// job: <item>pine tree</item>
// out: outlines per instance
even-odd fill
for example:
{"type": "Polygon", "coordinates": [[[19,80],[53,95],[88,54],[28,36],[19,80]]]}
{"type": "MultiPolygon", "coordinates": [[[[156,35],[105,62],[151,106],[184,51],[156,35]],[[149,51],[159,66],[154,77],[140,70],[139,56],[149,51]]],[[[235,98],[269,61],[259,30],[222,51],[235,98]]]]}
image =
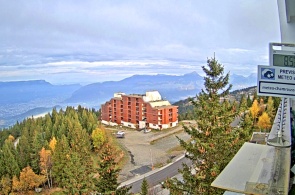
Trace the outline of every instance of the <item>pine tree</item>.
{"type": "Polygon", "coordinates": [[[22,134],[19,140],[19,144],[17,146],[17,150],[19,155],[20,163],[20,169],[22,169],[29,165],[30,165],[30,161],[31,155],[30,157],[31,151],[30,137],[29,132],[27,127],[24,127],[22,130],[22,134]]]}
{"type": "Polygon", "coordinates": [[[79,193],[81,194],[90,191],[92,188],[92,182],[91,175],[93,172],[93,163],[90,152],[90,140],[89,136],[79,123],[77,115],[73,114],[71,109],[67,109],[69,115],[70,114],[74,117],[70,119],[67,115],[68,127],[68,135],[67,139],[63,134],[62,139],[57,141],[53,155],[53,162],[52,173],[55,179],[60,187],[65,187],[68,193],[74,194],[79,193]]]}
{"type": "Polygon", "coordinates": [[[117,165],[116,158],[117,155],[115,149],[109,145],[107,142],[103,147],[101,152],[100,155],[100,159],[97,171],[98,171],[98,178],[95,178],[95,181],[94,181],[96,188],[95,190],[101,193],[105,194],[113,192],[115,192],[118,186],[117,180],[119,173],[120,170],[117,165]]]}
{"type": "Polygon", "coordinates": [[[10,176],[6,175],[4,176],[2,176],[0,183],[0,194],[2,194],[9,195],[12,189],[12,179],[8,177],[10,176]]]}
{"type": "Polygon", "coordinates": [[[247,100],[245,94],[243,94],[240,101],[239,108],[239,112],[242,113],[243,116],[244,112],[248,109],[247,103],[247,100]]]}
{"type": "Polygon", "coordinates": [[[43,138],[45,138],[45,133],[42,133],[41,130],[38,134],[37,131],[34,137],[31,149],[30,160],[31,158],[30,163],[31,167],[35,173],[39,174],[40,173],[39,164],[39,152],[42,148],[43,147],[47,145],[47,141],[43,138]]]}
{"type": "Polygon", "coordinates": [[[146,179],[147,178],[144,178],[141,185],[141,193],[139,194],[144,195],[148,195],[148,190],[149,188],[148,183],[146,179]]]}
{"type": "Polygon", "coordinates": [[[6,140],[4,146],[3,144],[2,152],[0,149],[1,160],[2,158],[1,166],[5,168],[2,174],[4,175],[8,175],[10,179],[11,178],[14,176],[19,176],[20,170],[16,157],[14,154],[15,150],[13,144],[10,140],[6,140]]]}
{"type": "Polygon", "coordinates": [[[67,156],[68,162],[67,160],[67,164],[64,169],[64,170],[66,177],[62,178],[64,184],[66,188],[66,192],[70,194],[86,194],[92,190],[92,187],[91,176],[88,172],[87,167],[86,165],[85,167],[84,160],[79,153],[73,151],[67,156]]]}
{"type": "Polygon", "coordinates": [[[68,142],[66,137],[63,135],[57,142],[54,153],[53,154],[52,160],[53,160],[52,174],[57,184],[61,187],[65,187],[67,184],[64,179],[65,178],[69,177],[68,176],[65,172],[65,168],[68,166],[68,162],[70,155],[70,150],[68,142]]]}
{"type": "Polygon", "coordinates": [[[225,167],[237,151],[241,145],[241,141],[239,139],[239,129],[234,129],[229,125],[237,115],[236,105],[229,103],[225,98],[228,94],[232,86],[228,83],[229,77],[229,73],[224,76],[224,67],[220,64],[214,58],[207,61],[208,68],[203,66],[203,70],[206,74],[205,79],[204,88],[194,101],[192,102],[196,109],[195,109],[197,128],[184,126],[185,131],[191,136],[191,141],[189,142],[179,139],[181,145],[187,152],[187,157],[193,161],[193,166],[189,168],[186,164],[181,172],[183,178],[182,182],[175,179],[167,181],[166,185],[175,194],[220,194],[221,190],[211,187],[210,185],[217,176],[225,167]]]}
{"type": "Polygon", "coordinates": [[[270,118],[271,121],[273,121],[275,116],[274,101],[272,97],[270,97],[272,96],[268,97],[268,99],[267,103],[266,112],[270,118]]]}
{"type": "Polygon", "coordinates": [[[248,95],[247,98],[247,107],[251,107],[252,103],[252,101],[250,97],[250,95],[248,95]]]}

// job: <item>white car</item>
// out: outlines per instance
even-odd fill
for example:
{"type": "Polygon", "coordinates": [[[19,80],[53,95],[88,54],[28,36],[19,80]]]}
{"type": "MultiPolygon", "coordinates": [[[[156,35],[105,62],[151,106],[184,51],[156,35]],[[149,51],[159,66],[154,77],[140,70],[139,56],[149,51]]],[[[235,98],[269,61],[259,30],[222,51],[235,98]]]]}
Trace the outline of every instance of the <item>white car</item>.
{"type": "Polygon", "coordinates": [[[119,131],[116,133],[116,137],[119,138],[124,138],[125,136],[125,132],[123,131],[119,131]]]}

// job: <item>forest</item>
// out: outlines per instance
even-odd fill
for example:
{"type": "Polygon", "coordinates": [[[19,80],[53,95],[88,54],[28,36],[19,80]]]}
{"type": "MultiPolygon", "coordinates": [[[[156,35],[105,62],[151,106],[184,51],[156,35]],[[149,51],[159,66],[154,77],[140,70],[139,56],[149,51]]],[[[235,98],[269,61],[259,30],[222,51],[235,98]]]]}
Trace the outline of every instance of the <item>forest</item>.
{"type": "Polygon", "coordinates": [[[68,107],[64,110],[58,110],[54,109],[43,117],[35,118],[31,117],[17,123],[13,126],[0,132],[0,165],[0,194],[34,194],[34,190],[42,189],[45,190],[55,189],[60,194],[85,194],[97,192],[105,194],[126,194],[129,189],[125,188],[117,190],[118,185],[117,178],[120,170],[118,164],[125,154],[114,144],[112,138],[98,122],[99,112],[78,106],[76,109],[72,107],[68,107]]]}

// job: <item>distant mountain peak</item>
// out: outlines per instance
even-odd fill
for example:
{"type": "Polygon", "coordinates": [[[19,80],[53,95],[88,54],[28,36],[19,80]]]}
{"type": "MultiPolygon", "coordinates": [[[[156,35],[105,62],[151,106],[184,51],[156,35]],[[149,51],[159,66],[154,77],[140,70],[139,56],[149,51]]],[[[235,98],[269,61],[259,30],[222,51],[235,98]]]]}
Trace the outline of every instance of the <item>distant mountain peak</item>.
{"type": "Polygon", "coordinates": [[[194,72],[184,74],[184,76],[193,75],[199,75],[196,71],[192,71],[194,72]]]}

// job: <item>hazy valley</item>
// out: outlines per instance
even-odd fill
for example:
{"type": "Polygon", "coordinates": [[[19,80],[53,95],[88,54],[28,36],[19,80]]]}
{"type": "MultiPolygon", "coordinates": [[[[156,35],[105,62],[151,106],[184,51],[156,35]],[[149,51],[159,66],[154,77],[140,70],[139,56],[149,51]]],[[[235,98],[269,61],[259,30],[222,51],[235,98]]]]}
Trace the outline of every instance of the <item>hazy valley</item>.
{"type": "MultiPolygon", "coordinates": [[[[101,104],[110,99],[115,92],[123,92],[127,94],[142,94],[150,90],[158,90],[164,99],[166,99],[172,103],[194,96],[202,89],[204,83],[203,78],[196,72],[191,73],[178,76],[160,74],[156,75],[135,75],[120,81],[109,81],[98,83],[93,83],[88,85],[82,86],[78,84],[70,85],[53,85],[43,80],[8,82],[0,82],[0,89],[1,93],[0,104],[0,128],[2,128],[13,125],[16,121],[21,121],[25,118],[38,115],[38,114],[50,112],[53,107],[62,108],[69,106],[74,106],[81,105],[86,107],[99,109],[101,104]]],[[[256,85],[257,79],[255,74],[246,77],[239,75],[231,75],[230,81],[233,85],[233,90],[240,89],[256,85]]]]}

